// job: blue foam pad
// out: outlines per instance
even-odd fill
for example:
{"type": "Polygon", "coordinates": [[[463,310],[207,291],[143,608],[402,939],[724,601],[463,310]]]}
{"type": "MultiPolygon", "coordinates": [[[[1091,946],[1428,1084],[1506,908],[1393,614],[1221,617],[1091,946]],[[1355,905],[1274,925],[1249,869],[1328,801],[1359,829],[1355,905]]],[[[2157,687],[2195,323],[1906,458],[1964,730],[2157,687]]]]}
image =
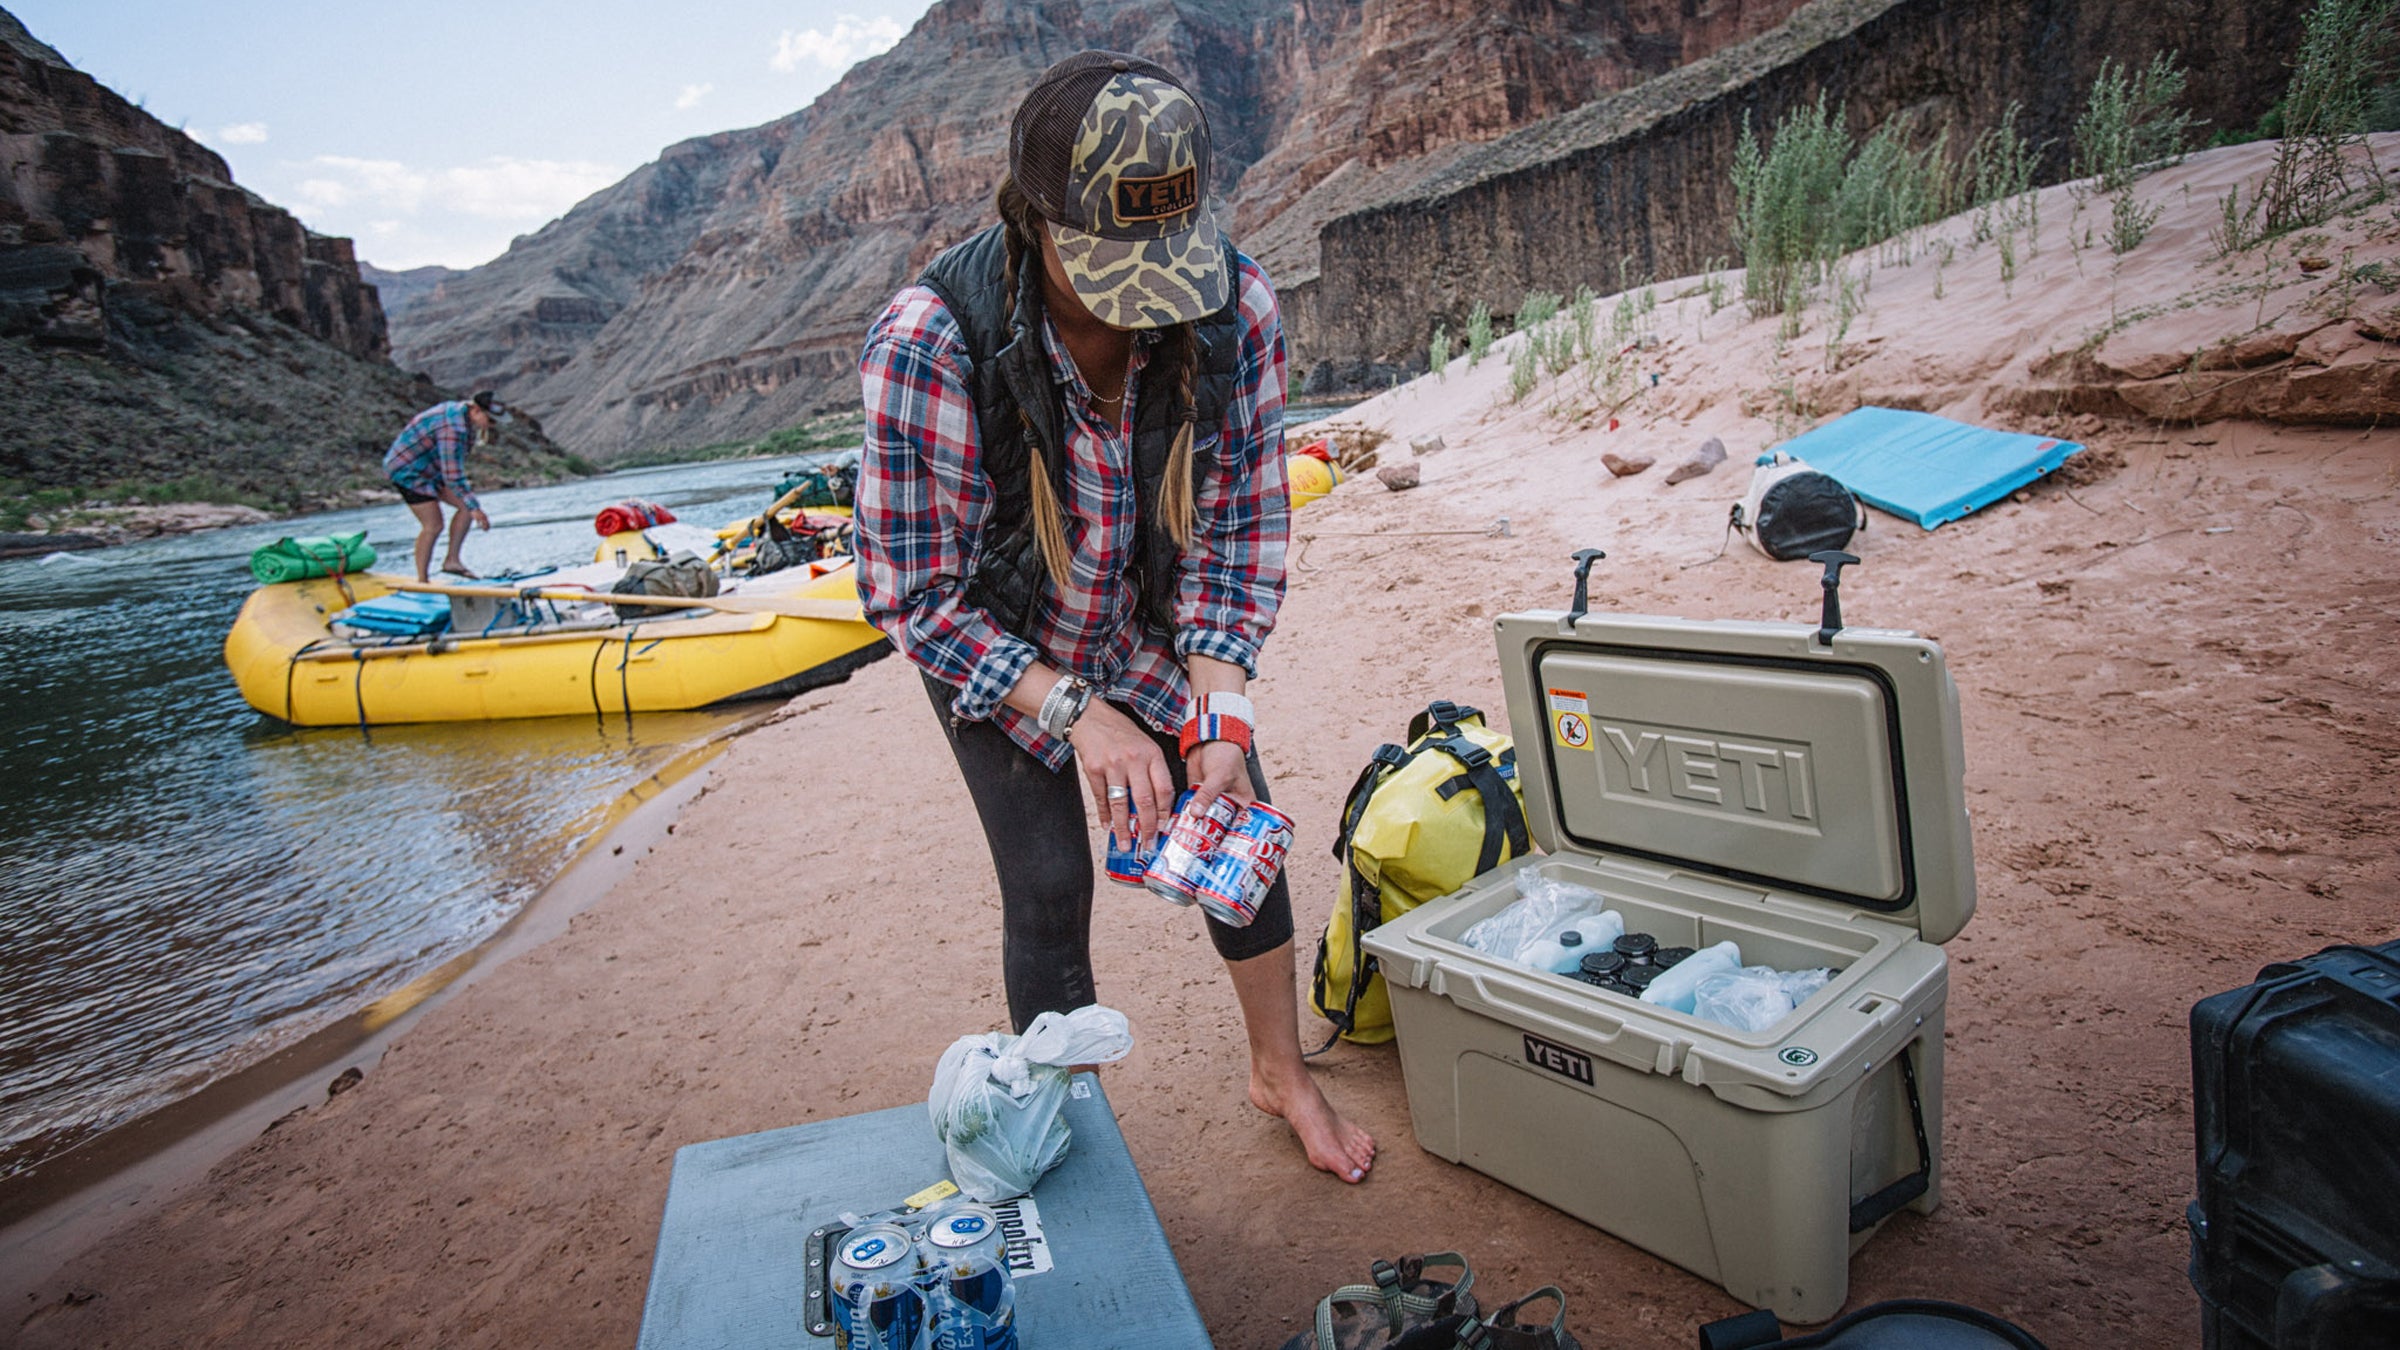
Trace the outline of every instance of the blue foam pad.
{"type": "Polygon", "coordinates": [[[451,613],[448,598],[437,593],[395,592],[357,604],[333,616],[333,620],[371,631],[399,636],[420,636],[438,634],[448,626],[451,613]]]}
{"type": "Polygon", "coordinates": [[[1929,414],[1868,406],[1776,447],[1831,477],[1874,506],[1916,522],[1928,530],[1984,507],[2051,471],[2083,448],[2080,444],[2031,435],[1980,428],[1929,414]]]}

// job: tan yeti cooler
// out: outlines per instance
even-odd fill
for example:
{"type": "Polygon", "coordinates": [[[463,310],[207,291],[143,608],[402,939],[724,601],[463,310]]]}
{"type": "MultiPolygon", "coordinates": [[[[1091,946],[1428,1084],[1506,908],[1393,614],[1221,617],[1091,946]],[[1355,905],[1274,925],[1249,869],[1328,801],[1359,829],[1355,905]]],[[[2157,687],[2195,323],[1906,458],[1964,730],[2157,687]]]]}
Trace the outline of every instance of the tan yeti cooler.
{"type": "Polygon", "coordinates": [[[1957,695],[1936,643],[1904,632],[1549,612],[1501,617],[1497,637],[1530,830],[1546,855],[1517,861],[1364,936],[1388,984],[1415,1132],[1424,1149],[1474,1168],[1724,1286],[1734,1296],[1797,1323],[1827,1320],[1845,1303],[1848,1258],[1901,1204],[1928,1213],[1939,1204],[1946,942],[1972,915],[1974,890],[1957,695]],[[1460,935],[1517,899],[1514,874],[1524,866],[1598,890],[1629,926],[1673,947],[1737,941],[1744,964],[1837,969],[1832,981],[1770,1030],[1752,1035],[1470,949],[1460,935]]]}

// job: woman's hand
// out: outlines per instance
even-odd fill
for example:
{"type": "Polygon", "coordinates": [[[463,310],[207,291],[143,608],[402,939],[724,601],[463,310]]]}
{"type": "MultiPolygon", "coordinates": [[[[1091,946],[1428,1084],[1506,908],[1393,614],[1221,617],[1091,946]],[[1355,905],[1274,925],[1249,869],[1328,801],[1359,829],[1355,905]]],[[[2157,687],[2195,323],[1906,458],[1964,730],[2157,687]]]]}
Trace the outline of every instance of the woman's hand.
{"type": "Polygon", "coordinates": [[[1067,735],[1093,799],[1112,833],[1120,840],[1132,839],[1143,850],[1164,824],[1174,800],[1173,781],[1164,755],[1148,733],[1112,705],[1095,697],[1067,735]],[[1110,788],[1127,789],[1112,798],[1110,788]],[[1135,840],[1136,820],[1140,837],[1135,840]]]}
{"type": "Polygon", "coordinates": [[[1231,741],[1207,741],[1195,747],[1187,760],[1187,782],[1195,793],[1193,805],[1203,810],[1220,795],[1231,797],[1240,803],[1255,800],[1255,791],[1248,772],[1246,756],[1241,747],[1231,741]]]}

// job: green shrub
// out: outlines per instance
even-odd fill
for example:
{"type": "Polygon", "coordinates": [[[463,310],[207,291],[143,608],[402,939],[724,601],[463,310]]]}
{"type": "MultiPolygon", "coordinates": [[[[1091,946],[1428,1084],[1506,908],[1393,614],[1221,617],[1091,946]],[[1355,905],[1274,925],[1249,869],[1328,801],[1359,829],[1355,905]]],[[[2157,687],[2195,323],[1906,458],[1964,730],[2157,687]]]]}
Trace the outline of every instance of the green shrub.
{"type": "Polygon", "coordinates": [[[1765,145],[1747,122],[1736,148],[1733,176],[1736,199],[1735,231],[1746,268],[1743,296],[1753,316],[1790,312],[1805,305],[1836,259],[1974,204],[1988,204],[1977,218],[1977,239],[2036,225],[2030,189],[2039,151],[2016,130],[2017,105],[2008,107],[2000,125],[1977,137],[1954,160],[1947,128],[1921,138],[1912,118],[1890,119],[1858,144],[1822,99],[1781,119],[1765,145]]]}
{"type": "Polygon", "coordinates": [[[1439,379],[1444,378],[1450,352],[1450,339],[1445,326],[1437,322],[1429,345],[1428,364],[1429,372],[1439,379]]]}
{"type": "Polygon", "coordinates": [[[2074,176],[2097,179],[2100,192],[2118,193],[2147,171],[2180,162],[2189,140],[2194,119],[2187,113],[2173,109],[2185,92],[2187,75],[2172,53],[2155,56],[2146,69],[2138,73],[2105,57],[2072,133],[2074,176]]]}
{"type": "Polygon", "coordinates": [[[1534,333],[1525,333],[1511,358],[1509,387],[1511,403],[1520,402],[1537,384],[1539,377],[1539,353],[1534,333]]]}
{"type": "Polygon", "coordinates": [[[2347,151],[2356,144],[2375,109],[2389,45],[2394,0],[2317,0],[2306,17],[2301,48],[2281,105],[2283,138],[2273,167],[2254,195],[2258,237],[2286,232],[2328,219],[2351,188],[2347,151]]]}
{"type": "Polygon", "coordinates": [[[1493,339],[1490,311],[1487,303],[1478,300],[1471,311],[1467,331],[1467,350],[1469,369],[1473,369],[1488,351],[1493,339]]]}

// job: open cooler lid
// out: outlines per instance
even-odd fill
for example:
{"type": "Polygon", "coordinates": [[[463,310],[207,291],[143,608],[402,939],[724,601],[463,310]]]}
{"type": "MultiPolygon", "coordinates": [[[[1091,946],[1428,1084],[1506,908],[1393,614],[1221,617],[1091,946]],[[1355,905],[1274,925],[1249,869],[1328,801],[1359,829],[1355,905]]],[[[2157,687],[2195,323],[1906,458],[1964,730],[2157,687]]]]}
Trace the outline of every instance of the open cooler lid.
{"type": "Polygon", "coordinates": [[[1957,695],[1938,645],[1913,633],[1843,627],[1822,642],[1820,628],[1796,623],[1724,622],[1548,611],[1505,615],[1497,621],[1497,641],[1530,832],[1546,852],[1627,855],[1704,872],[1774,894],[1797,895],[1859,908],[1912,926],[1937,945],[1960,932],[1973,912],[1975,895],[1957,695]]]}

